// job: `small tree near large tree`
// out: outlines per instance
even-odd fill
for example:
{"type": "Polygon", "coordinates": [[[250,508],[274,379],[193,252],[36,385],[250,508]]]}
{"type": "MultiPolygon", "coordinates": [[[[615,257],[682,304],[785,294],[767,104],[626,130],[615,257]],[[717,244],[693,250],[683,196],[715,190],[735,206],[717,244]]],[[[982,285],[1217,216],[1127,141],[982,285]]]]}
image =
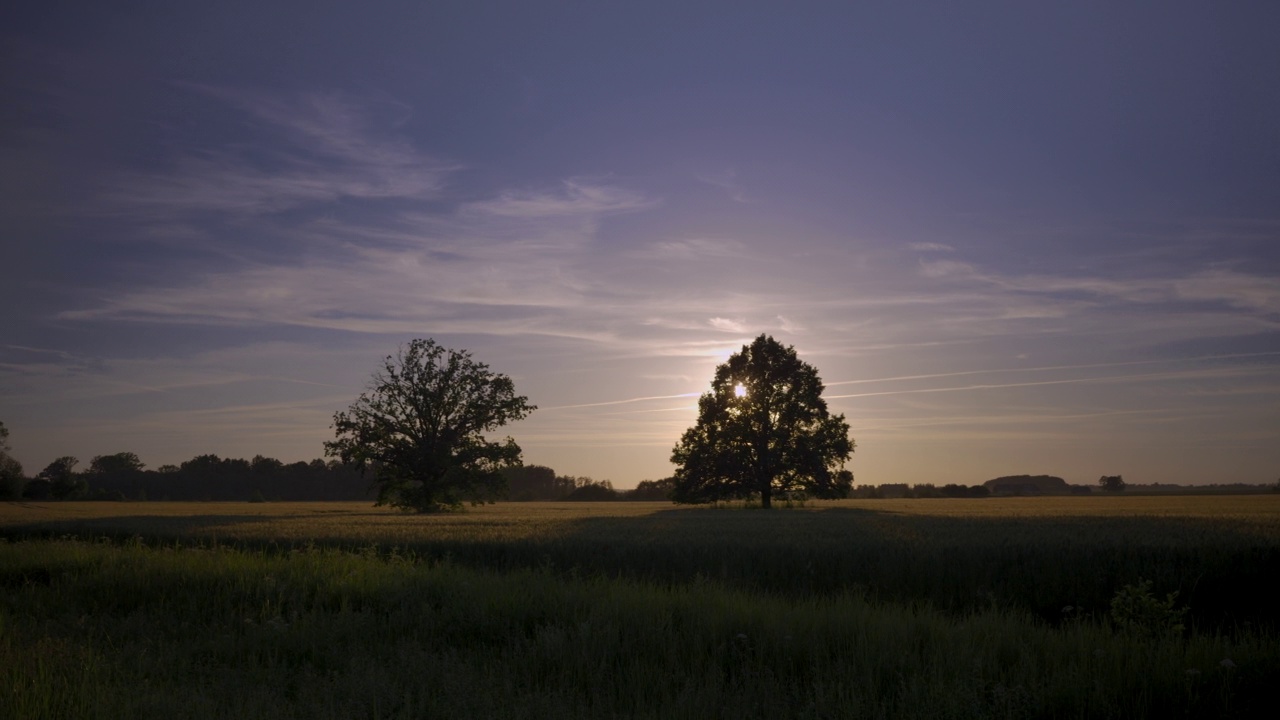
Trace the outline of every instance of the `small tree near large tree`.
{"type": "Polygon", "coordinates": [[[536,409],[525,397],[516,395],[511,379],[474,360],[469,352],[446,349],[430,339],[416,339],[393,356],[386,356],[382,368],[373,374],[369,388],[345,411],[336,412],[332,421],[336,439],[325,443],[326,454],[373,471],[378,503],[420,512],[460,507],[464,501],[479,502],[498,498],[504,486],[503,468],[521,465],[521,449],[510,436],[501,441],[488,441],[484,435],[512,421],[520,420],[536,409]]]}
{"type": "Polygon", "coordinates": [[[855,448],[843,415],[831,415],[821,395],[824,387],[815,368],[799,359],[794,349],[762,334],[716,369],[710,392],[700,396],[698,423],[686,431],[673,451],[671,460],[677,467],[670,496],[678,503],[697,503],[758,496],[763,508],[772,507],[772,497],[799,491],[818,498],[846,497],[852,486],[852,474],[843,468],[855,448]]]}

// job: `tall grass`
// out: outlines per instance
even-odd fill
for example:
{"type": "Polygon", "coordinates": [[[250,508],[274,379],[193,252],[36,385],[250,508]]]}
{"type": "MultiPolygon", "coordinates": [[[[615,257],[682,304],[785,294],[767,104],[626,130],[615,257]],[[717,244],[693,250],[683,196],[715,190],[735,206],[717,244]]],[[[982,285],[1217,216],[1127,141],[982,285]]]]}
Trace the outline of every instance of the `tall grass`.
{"type": "Polygon", "coordinates": [[[670,585],[596,576],[569,579],[539,568],[496,572],[395,554],[315,548],[284,552],[175,545],[45,540],[0,545],[0,577],[6,588],[0,646],[0,717],[699,717],[1148,717],[1248,715],[1264,712],[1276,668],[1275,636],[1254,632],[1158,637],[1122,632],[1089,619],[1052,627],[1019,610],[995,608],[954,617],[923,604],[872,602],[857,592],[781,598],[706,580],[670,585]]]}
{"type": "Polygon", "coordinates": [[[1275,602],[1258,588],[1258,578],[1280,576],[1280,495],[1249,498],[1043,498],[840,502],[779,512],[675,508],[661,504],[507,504],[461,514],[418,516],[375,510],[363,504],[81,504],[77,507],[0,508],[0,533],[13,537],[62,535],[216,540],[245,547],[288,549],[312,543],[338,548],[396,547],[426,558],[446,558],[463,565],[500,570],[535,568],[670,584],[706,578],[734,587],[796,597],[854,591],[879,601],[924,602],[956,614],[996,607],[1017,608],[1054,623],[1065,618],[1061,608],[1072,605],[1071,617],[1105,614],[1116,591],[1128,584],[1148,579],[1159,594],[1176,592],[1193,625],[1230,630],[1245,623],[1276,626],[1275,602]]]}
{"type": "Polygon", "coordinates": [[[0,505],[0,717],[1216,717],[1269,716],[1270,690],[1280,678],[1278,615],[1260,584],[1280,570],[1280,497],[868,501],[819,504],[790,511],[676,509],[663,504],[497,505],[462,514],[418,517],[351,504],[98,504],[0,505]],[[1121,591],[1138,618],[1148,587],[1160,599],[1179,593],[1166,614],[1187,626],[1167,633],[1112,621],[1111,600],[1121,591]]]}

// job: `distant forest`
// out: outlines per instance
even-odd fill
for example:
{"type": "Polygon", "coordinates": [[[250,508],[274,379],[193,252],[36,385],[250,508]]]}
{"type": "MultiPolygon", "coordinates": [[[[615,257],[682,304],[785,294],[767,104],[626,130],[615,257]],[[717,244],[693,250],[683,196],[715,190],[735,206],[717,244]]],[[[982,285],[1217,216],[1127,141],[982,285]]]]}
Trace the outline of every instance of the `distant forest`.
{"type": "MultiPolygon", "coordinates": [[[[0,500],[51,500],[286,501],[375,501],[371,475],[335,460],[286,463],[259,455],[250,460],[201,455],[180,464],[147,469],[134,452],[94,457],[88,468],[78,470],[79,460],[69,456],[59,458],[33,477],[18,476],[0,484],[0,500]]],[[[1136,494],[1224,494],[1280,491],[1280,482],[1270,485],[1231,484],[1188,486],[1165,484],[1127,484],[1117,476],[1104,476],[1096,486],[1069,485],[1059,477],[1022,475],[999,477],[977,486],[893,483],[855,486],[848,497],[864,499],[897,498],[979,498],[995,496],[1090,494],[1094,492],[1136,494]]],[[[505,495],[494,499],[513,501],[659,501],[669,499],[672,479],[645,480],[632,490],[616,490],[610,481],[560,474],[546,466],[528,465],[504,470],[507,483],[505,495]]]]}
{"type": "MultiPolygon", "coordinates": [[[[165,465],[149,470],[133,452],[94,457],[88,468],[78,471],[79,459],[69,456],[58,458],[33,477],[18,477],[0,486],[0,500],[109,500],[230,501],[331,501],[375,500],[377,494],[371,487],[372,474],[334,460],[288,463],[259,455],[250,460],[201,455],[178,465],[165,465]]],[[[548,467],[532,465],[506,469],[507,493],[502,499],[522,501],[545,500],[593,501],[612,500],[665,500],[669,491],[669,481],[643,481],[635,490],[616,490],[608,480],[560,475],[548,467]]]]}

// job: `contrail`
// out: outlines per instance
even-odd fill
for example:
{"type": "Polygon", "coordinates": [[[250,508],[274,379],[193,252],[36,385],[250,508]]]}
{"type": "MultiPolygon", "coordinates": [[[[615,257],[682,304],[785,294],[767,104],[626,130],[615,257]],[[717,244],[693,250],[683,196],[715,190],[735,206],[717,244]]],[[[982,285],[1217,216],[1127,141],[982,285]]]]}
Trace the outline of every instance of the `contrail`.
{"type": "Polygon", "coordinates": [[[1127,380],[1158,378],[1176,378],[1186,374],[1181,372],[1163,372],[1128,375],[1054,380],[1014,383],[986,384],[951,387],[895,390],[865,393],[825,396],[825,399],[836,399],[905,394],[934,393],[1036,386],[1087,383],[1096,383],[1127,380]]]}
{"type": "Polygon", "coordinates": [[[620,400],[590,403],[539,408],[539,411],[607,406],[634,403],[655,400],[660,400],[678,398],[697,397],[701,393],[693,392],[672,395],[640,397],[620,400]]]}
{"type": "MultiPolygon", "coordinates": [[[[1047,371],[1129,366],[1167,363],[1246,358],[1280,355],[1280,351],[1203,356],[1187,358],[1160,359],[1088,364],[999,369],[977,370],[869,379],[839,381],[826,383],[826,387],[845,385],[923,379],[930,379],[1010,372],[1040,372],[1047,371]]],[[[1001,385],[992,387],[1009,387],[1001,385]]]]}

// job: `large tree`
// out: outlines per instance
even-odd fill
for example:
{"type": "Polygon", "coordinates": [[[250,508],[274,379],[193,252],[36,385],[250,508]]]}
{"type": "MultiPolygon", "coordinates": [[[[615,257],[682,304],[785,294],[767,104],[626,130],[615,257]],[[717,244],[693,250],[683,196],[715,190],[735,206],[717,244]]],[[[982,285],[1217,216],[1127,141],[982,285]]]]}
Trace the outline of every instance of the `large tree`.
{"type": "Polygon", "coordinates": [[[379,503],[422,512],[461,506],[462,502],[496,499],[504,486],[503,468],[521,465],[521,448],[509,437],[495,443],[484,436],[511,421],[522,419],[537,408],[515,394],[512,381],[473,359],[469,352],[446,349],[430,339],[416,339],[393,356],[387,356],[367,389],[346,411],[335,412],[333,424],[336,440],[325,443],[326,454],[373,470],[379,503]]]}
{"type": "Polygon", "coordinates": [[[771,507],[773,495],[801,491],[820,498],[846,497],[852,485],[852,474],[842,468],[855,448],[843,415],[830,415],[821,394],[824,388],[815,368],[799,360],[795,350],[763,334],[717,367],[710,392],[700,396],[698,423],[685,432],[670,458],[677,465],[671,499],[687,504],[758,495],[764,508],[771,507]]]}

